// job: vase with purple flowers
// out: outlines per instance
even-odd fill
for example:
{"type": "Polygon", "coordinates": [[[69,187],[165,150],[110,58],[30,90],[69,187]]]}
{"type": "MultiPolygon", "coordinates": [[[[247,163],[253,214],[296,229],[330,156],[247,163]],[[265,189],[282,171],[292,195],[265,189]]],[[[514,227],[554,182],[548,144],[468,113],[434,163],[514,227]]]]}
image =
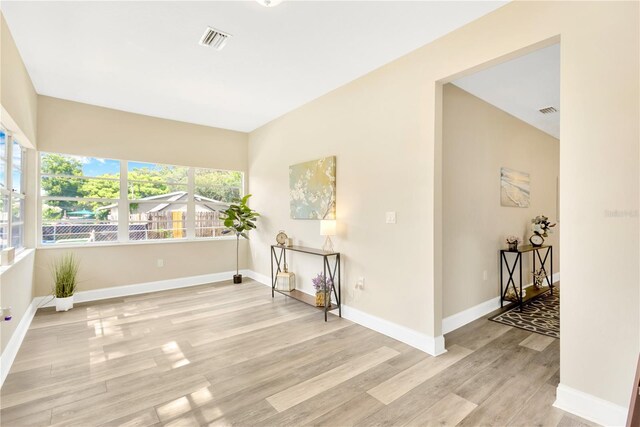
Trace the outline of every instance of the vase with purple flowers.
{"type": "Polygon", "coordinates": [[[316,292],[315,298],[316,306],[321,307],[325,307],[325,294],[328,298],[327,305],[329,308],[331,305],[331,301],[330,297],[333,286],[333,282],[331,278],[326,278],[324,274],[320,273],[312,280],[313,286],[316,292]]]}

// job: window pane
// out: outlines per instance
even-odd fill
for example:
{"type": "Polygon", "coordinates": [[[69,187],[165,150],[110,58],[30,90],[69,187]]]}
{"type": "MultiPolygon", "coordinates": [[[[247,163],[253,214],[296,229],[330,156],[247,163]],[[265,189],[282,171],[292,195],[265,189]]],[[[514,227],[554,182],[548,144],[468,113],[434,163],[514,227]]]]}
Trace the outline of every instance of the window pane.
{"type": "Polygon", "coordinates": [[[47,200],[42,204],[42,240],[44,244],[117,241],[117,203],[106,203],[102,202],[47,200]]]}
{"type": "Polygon", "coordinates": [[[116,160],[89,157],[47,153],[41,153],[41,174],[49,174],[73,176],[100,177],[105,177],[118,178],[120,174],[120,162],[116,160]]]}
{"type": "Polygon", "coordinates": [[[225,171],[210,169],[203,169],[197,168],[195,171],[195,195],[197,200],[198,196],[204,198],[214,201],[231,202],[242,196],[243,174],[238,171],[225,171]]]}
{"type": "Polygon", "coordinates": [[[146,202],[130,203],[129,208],[129,237],[131,241],[167,239],[186,238],[186,203],[146,202]]]}
{"type": "Polygon", "coordinates": [[[22,248],[24,245],[24,223],[13,223],[12,226],[11,242],[11,246],[15,248],[16,250],[22,248]]]}
{"type": "Polygon", "coordinates": [[[7,157],[6,134],[3,130],[0,130],[0,188],[6,188],[6,173],[8,162],[7,157]]]}
{"type": "Polygon", "coordinates": [[[188,168],[179,166],[165,165],[152,163],[134,162],[129,161],[127,166],[128,172],[128,179],[135,181],[155,182],[175,184],[187,184],[187,174],[188,168]]]}
{"type": "Polygon", "coordinates": [[[2,129],[0,129],[0,159],[6,159],[6,154],[7,148],[6,143],[7,139],[6,136],[6,132],[2,129]]]}
{"type": "Polygon", "coordinates": [[[205,203],[196,203],[195,230],[195,234],[197,238],[216,237],[222,236],[227,234],[223,222],[220,218],[221,211],[225,210],[230,205],[221,203],[214,204],[205,202],[205,203]]]}
{"type": "Polygon", "coordinates": [[[12,149],[12,166],[15,168],[22,169],[22,165],[23,151],[22,146],[15,140],[13,140],[12,149]]]}
{"type": "Polygon", "coordinates": [[[131,200],[142,200],[146,199],[153,200],[159,199],[173,201],[186,201],[187,189],[187,174],[188,168],[184,167],[158,164],[152,163],[132,162],[128,162],[128,198],[131,200]]]}
{"type": "Polygon", "coordinates": [[[7,177],[6,179],[7,174],[6,173],[7,165],[6,160],[2,159],[1,161],[0,159],[0,188],[6,188],[6,183],[7,177]]]}
{"type": "Polygon", "coordinates": [[[24,247],[24,223],[25,213],[24,215],[25,202],[23,198],[12,197],[11,202],[11,218],[12,222],[11,245],[12,246],[17,249],[24,247]]]}
{"type": "Polygon", "coordinates": [[[128,182],[128,198],[131,200],[153,200],[176,201],[186,201],[187,195],[187,186],[180,184],[171,184],[159,182],[128,182]]]}
{"type": "Polygon", "coordinates": [[[0,195],[0,249],[5,249],[8,245],[8,218],[9,214],[8,210],[9,200],[9,195],[0,195]]]}
{"type": "Polygon", "coordinates": [[[20,144],[15,140],[13,140],[12,147],[12,187],[13,191],[19,193],[23,193],[24,190],[23,185],[24,153],[24,150],[20,144]]]}
{"type": "Polygon", "coordinates": [[[20,169],[12,168],[12,190],[18,193],[22,193],[23,192],[22,185],[22,172],[20,169]]]}
{"type": "Polygon", "coordinates": [[[93,178],[80,178],[43,176],[41,179],[41,195],[51,197],[65,197],[88,198],[115,199],[119,199],[120,181],[116,180],[93,178]]]}
{"type": "Polygon", "coordinates": [[[13,222],[22,222],[24,219],[24,199],[13,197],[11,203],[11,216],[13,222]]]}

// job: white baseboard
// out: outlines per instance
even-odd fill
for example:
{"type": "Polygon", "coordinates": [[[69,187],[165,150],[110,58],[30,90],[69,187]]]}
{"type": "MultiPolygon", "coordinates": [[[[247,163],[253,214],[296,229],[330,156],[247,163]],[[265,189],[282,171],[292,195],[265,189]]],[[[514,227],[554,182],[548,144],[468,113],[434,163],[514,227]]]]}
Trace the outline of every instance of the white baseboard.
{"type": "MultiPolygon", "coordinates": [[[[74,294],[74,303],[86,302],[141,294],[166,290],[195,286],[228,280],[232,280],[235,271],[215,273],[209,274],[150,282],[140,284],[128,285],[84,291],[79,291],[74,294]]],[[[55,305],[55,300],[49,296],[37,297],[38,303],[42,303],[41,307],[49,307],[55,305]]]]}
{"type": "Polygon", "coordinates": [[[442,333],[446,334],[486,315],[499,308],[500,308],[500,296],[479,304],[463,311],[442,319],[442,333]]]}
{"type": "MultiPolygon", "coordinates": [[[[369,314],[343,304],[342,307],[342,317],[360,325],[395,339],[434,356],[445,353],[444,340],[444,336],[435,337],[431,337],[406,327],[369,314]]],[[[269,277],[250,270],[243,270],[243,274],[267,286],[271,286],[269,277]]],[[[337,314],[334,310],[331,314],[337,314]]]]}
{"type": "Polygon", "coordinates": [[[429,354],[433,356],[437,356],[446,352],[444,345],[444,336],[432,337],[406,327],[369,314],[343,304],[342,311],[342,317],[387,336],[395,339],[429,354]]]}
{"type": "Polygon", "coordinates": [[[553,406],[601,425],[606,426],[625,426],[627,415],[627,408],[615,404],[587,393],[574,389],[563,384],[559,384],[556,393],[556,399],[553,406]]]}
{"type": "Polygon", "coordinates": [[[34,299],[25,311],[22,317],[0,357],[0,388],[1,388],[8,374],[20,347],[26,335],[30,325],[37,310],[37,303],[39,302],[34,299]]]}
{"type": "MultiPolygon", "coordinates": [[[[494,298],[481,303],[465,310],[442,319],[442,334],[446,334],[486,315],[499,308],[500,308],[500,296],[494,298]]],[[[560,272],[553,274],[553,283],[557,283],[560,279],[560,272]]],[[[525,289],[533,286],[533,283],[529,283],[524,287],[525,289]]]]}

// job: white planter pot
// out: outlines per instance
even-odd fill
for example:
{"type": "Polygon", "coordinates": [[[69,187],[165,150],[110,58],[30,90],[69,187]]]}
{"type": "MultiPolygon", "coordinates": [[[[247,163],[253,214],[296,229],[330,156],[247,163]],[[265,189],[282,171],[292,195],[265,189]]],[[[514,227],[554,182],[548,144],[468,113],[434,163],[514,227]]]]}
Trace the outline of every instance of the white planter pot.
{"type": "Polygon", "coordinates": [[[57,298],[55,299],[56,305],[56,311],[67,311],[73,308],[73,294],[72,296],[64,298],[57,298]]]}

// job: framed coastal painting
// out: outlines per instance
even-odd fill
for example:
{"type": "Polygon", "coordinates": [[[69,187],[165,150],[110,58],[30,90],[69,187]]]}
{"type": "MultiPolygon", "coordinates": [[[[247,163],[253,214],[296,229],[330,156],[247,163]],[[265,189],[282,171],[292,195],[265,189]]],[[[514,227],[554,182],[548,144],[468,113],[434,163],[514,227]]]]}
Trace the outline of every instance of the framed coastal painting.
{"type": "Polygon", "coordinates": [[[518,171],[502,167],[500,176],[501,194],[501,206],[525,208],[529,207],[530,203],[530,175],[527,173],[518,171]]]}
{"type": "Polygon", "coordinates": [[[291,219],[335,219],[336,205],[336,156],[331,156],[320,159],[293,165],[289,167],[290,207],[291,219]]]}

